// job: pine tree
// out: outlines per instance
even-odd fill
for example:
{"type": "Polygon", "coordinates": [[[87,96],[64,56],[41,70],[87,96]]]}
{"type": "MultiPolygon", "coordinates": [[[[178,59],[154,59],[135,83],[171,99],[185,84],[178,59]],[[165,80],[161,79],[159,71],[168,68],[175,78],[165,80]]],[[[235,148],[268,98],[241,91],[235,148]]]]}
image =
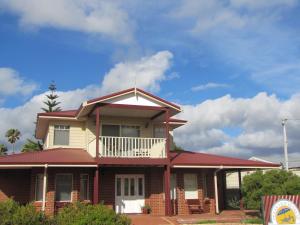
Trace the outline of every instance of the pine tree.
{"type": "Polygon", "coordinates": [[[48,88],[50,92],[51,93],[46,95],[47,99],[47,101],[44,101],[44,103],[47,107],[41,109],[45,112],[54,112],[61,111],[61,109],[58,105],[62,102],[58,102],[57,100],[59,97],[56,93],[56,86],[54,82],[52,82],[49,86],[49,88],[48,88]]]}

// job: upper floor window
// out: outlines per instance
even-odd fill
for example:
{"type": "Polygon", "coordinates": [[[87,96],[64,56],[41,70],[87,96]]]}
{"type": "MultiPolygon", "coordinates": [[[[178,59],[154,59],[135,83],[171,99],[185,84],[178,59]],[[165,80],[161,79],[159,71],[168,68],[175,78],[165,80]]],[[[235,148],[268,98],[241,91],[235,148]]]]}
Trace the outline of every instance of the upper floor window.
{"type": "Polygon", "coordinates": [[[122,137],[140,137],[140,128],[139,126],[119,125],[108,125],[104,124],[102,127],[102,136],[122,137]]]}
{"type": "Polygon", "coordinates": [[[70,126],[64,125],[55,125],[54,128],[54,145],[69,145],[70,126]]]}
{"type": "Polygon", "coordinates": [[[165,138],[166,136],[165,131],[165,127],[163,126],[154,126],[154,138],[165,138]]]}

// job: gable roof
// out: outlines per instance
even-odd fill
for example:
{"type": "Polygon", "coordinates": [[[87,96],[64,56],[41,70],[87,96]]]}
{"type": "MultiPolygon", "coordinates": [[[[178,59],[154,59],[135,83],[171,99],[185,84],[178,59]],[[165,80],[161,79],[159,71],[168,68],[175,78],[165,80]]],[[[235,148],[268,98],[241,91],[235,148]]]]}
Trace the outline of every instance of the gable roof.
{"type": "Polygon", "coordinates": [[[30,152],[14,154],[0,157],[0,166],[11,165],[42,165],[47,164],[52,165],[50,164],[61,165],[73,165],[75,166],[80,164],[87,165],[93,165],[96,163],[94,159],[88,152],[83,149],[69,148],[56,148],[52,149],[34,152],[30,152]]]}
{"type": "Polygon", "coordinates": [[[175,167],[191,167],[222,168],[276,168],[280,166],[279,164],[262,162],[250,160],[241,159],[237,158],[221,156],[217,155],[202,153],[187,151],[177,151],[175,152],[171,152],[171,164],[175,167]]]}

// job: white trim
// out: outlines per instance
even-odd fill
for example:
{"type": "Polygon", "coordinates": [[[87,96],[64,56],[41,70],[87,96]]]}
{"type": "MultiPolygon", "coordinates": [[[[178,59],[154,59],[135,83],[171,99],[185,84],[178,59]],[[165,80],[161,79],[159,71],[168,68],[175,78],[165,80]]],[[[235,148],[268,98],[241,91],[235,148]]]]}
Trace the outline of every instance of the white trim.
{"type": "Polygon", "coordinates": [[[215,169],[219,168],[223,169],[240,168],[249,169],[253,169],[257,168],[258,169],[276,169],[280,167],[279,165],[278,167],[272,166],[274,167],[270,166],[266,167],[262,166],[221,166],[223,165],[219,166],[209,166],[193,165],[174,165],[171,167],[176,168],[217,168],[215,169]]]}
{"type": "Polygon", "coordinates": [[[56,116],[39,116],[39,118],[46,119],[55,119],[70,120],[75,120],[76,122],[77,118],[75,117],[70,117],[60,116],[62,117],[56,116]]]}
{"type": "Polygon", "coordinates": [[[73,177],[74,179],[73,174],[74,173],[56,173],[55,176],[55,190],[54,201],[57,202],[65,202],[70,203],[68,202],[73,202],[73,188],[74,182],[73,177]],[[64,201],[56,201],[56,197],[57,181],[57,176],[59,175],[71,175],[72,179],[71,190],[72,188],[70,195],[70,200],[64,201]]]}

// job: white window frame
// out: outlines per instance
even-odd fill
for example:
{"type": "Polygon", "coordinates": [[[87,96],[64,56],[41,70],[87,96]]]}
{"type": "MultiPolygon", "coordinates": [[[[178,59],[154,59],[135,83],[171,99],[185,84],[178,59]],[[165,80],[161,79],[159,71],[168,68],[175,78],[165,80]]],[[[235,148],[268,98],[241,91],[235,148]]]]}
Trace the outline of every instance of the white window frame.
{"type": "Polygon", "coordinates": [[[54,195],[55,202],[73,202],[73,181],[74,183],[73,174],[71,173],[57,173],[55,176],[55,197],[54,195]],[[58,176],[60,175],[71,175],[72,179],[71,186],[72,191],[71,189],[71,195],[70,200],[64,201],[57,201],[56,199],[57,183],[57,176],[58,176]]]}
{"type": "Polygon", "coordinates": [[[80,174],[80,191],[79,193],[81,202],[82,201],[86,201],[90,200],[90,179],[89,174],[85,173],[81,173],[83,174],[80,174]],[[87,199],[81,199],[81,182],[82,176],[87,176],[87,199]]]}
{"type": "MultiPolygon", "coordinates": [[[[44,175],[42,173],[38,173],[37,175],[36,173],[35,180],[35,202],[42,202],[43,200],[43,196],[41,200],[37,200],[37,193],[38,181],[38,177],[41,176],[42,180],[42,185],[43,183],[44,184],[43,180],[44,182],[44,175]]],[[[42,186],[42,190],[41,190],[43,194],[43,185],[42,186]]]]}
{"type": "Polygon", "coordinates": [[[185,198],[186,200],[191,199],[199,199],[198,190],[198,178],[197,173],[185,173],[184,176],[184,192],[185,198]],[[188,176],[193,177],[196,182],[195,181],[196,187],[196,189],[194,190],[186,190],[187,188],[187,180],[188,176]]]}
{"type": "Polygon", "coordinates": [[[166,134],[165,136],[165,126],[163,125],[154,124],[153,129],[153,137],[156,138],[157,138],[156,135],[155,129],[158,128],[160,128],[164,130],[164,134],[163,137],[157,137],[160,138],[165,138],[166,134]]]}
{"type": "Polygon", "coordinates": [[[69,146],[70,144],[70,130],[71,126],[70,125],[62,124],[54,124],[53,127],[53,146],[69,146]],[[68,144],[59,144],[55,143],[55,131],[57,130],[64,131],[68,130],[69,133],[68,138],[68,144]]]}

